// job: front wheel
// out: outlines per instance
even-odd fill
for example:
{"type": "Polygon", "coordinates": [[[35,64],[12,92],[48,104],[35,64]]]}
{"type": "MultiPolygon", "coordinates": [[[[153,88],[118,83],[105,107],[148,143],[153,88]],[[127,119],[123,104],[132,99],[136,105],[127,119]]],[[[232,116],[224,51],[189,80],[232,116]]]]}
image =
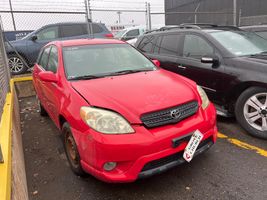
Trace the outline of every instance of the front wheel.
{"type": "Polygon", "coordinates": [[[239,97],[236,103],[235,109],[235,113],[237,120],[240,124],[246,131],[253,136],[265,139],[267,139],[267,89],[259,87],[251,87],[244,91],[239,97]]]}
{"type": "Polygon", "coordinates": [[[66,122],[62,126],[63,140],[65,152],[71,168],[74,173],[79,176],[81,176],[83,177],[87,175],[82,168],[80,161],[80,156],[78,151],[77,146],[71,131],[70,125],[66,122]]]}

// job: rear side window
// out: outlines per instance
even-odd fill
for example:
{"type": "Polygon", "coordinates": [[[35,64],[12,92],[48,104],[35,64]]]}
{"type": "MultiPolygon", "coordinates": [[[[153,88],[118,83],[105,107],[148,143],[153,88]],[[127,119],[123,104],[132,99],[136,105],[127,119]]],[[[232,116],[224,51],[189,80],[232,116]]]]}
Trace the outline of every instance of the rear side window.
{"type": "Polygon", "coordinates": [[[47,71],[51,71],[51,72],[55,73],[57,72],[58,64],[58,51],[56,47],[54,46],[52,46],[51,49],[50,53],[47,67],[47,71]]]}
{"type": "Polygon", "coordinates": [[[139,43],[138,49],[139,49],[143,52],[147,53],[151,53],[152,51],[153,45],[155,45],[154,42],[155,44],[154,36],[150,36],[148,37],[144,37],[140,44],[139,43]]]}
{"type": "Polygon", "coordinates": [[[103,32],[103,28],[96,24],[92,24],[93,32],[95,33],[99,33],[103,32]]]}
{"type": "Polygon", "coordinates": [[[43,67],[46,71],[47,67],[48,59],[50,50],[50,46],[44,49],[39,62],[38,64],[43,67]]]}
{"type": "Polygon", "coordinates": [[[185,38],[184,44],[183,55],[184,57],[188,57],[198,59],[202,59],[200,58],[206,55],[210,55],[214,53],[214,48],[211,46],[210,46],[208,42],[201,37],[196,35],[186,35],[185,38]]]}
{"type": "Polygon", "coordinates": [[[179,45],[182,38],[182,35],[176,34],[173,34],[169,35],[164,35],[162,38],[161,46],[160,47],[159,54],[166,55],[173,55],[177,56],[178,54],[179,45]]]}
{"type": "MultiPolygon", "coordinates": [[[[103,32],[103,29],[100,25],[96,24],[92,24],[93,33],[99,33],[103,32]]],[[[87,26],[89,25],[86,24],[81,25],[83,26],[86,31],[86,35],[88,32],[88,30],[87,32],[88,28],[87,26]]]]}
{"type": "Polygon", "coordinates": [[[61,25],[61,33],[62,37],[71,37],[75,36],[86,35],[87,33],[87,29],[84,28],[86,27],[81,24],[70,24],[68,25],[61,25]]]}
{"type": "Polygon", "coordinates": [[[139,29],[133,29],[135,30],[131,30],[126,33],[126,37],[135,37],[139,36],[140,32],[139,34],[139,29]]]}

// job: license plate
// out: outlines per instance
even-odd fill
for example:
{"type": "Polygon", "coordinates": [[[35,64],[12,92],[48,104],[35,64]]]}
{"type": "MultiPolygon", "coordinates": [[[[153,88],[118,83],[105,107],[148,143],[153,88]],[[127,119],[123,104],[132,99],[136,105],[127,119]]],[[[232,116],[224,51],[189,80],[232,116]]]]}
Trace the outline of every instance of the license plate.
{"type": "Polygon", "coordinates": [[[189,142],[186,147],[184,151],[183,158],[188,162],[190,162],[192,159],[196,150],[200,143],[203,137],[203,134],[198,130],[196,130],[191,137],[189,142]]]}

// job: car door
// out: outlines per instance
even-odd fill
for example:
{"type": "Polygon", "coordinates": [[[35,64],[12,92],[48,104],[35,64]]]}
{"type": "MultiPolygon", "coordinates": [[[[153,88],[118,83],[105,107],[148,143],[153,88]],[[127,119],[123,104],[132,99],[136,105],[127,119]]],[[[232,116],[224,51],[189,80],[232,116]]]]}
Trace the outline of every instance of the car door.
{"type": "Polygon", "coordinates": [[[35,65],[33,72],[33,79],[35,87],[35,88],[38,98],[40,101],[43,107],[47,110],[47,99],[44,92],[43,87],[43,82],[39,77],[39,73],[43,71],[47,68],[48,61],[50,50],[51,47],[49,46],[45,48],[44,48],[40,54],[36,64],[35,65]]]}
{"type": "Polygon", "coordinates": [[[153,46],[153,48],[151,53],[146,53],[146,55],[152,59],[156,59],[160,61],[160,66],[165,69],[173,72],[177,73],[177,59],[178,57],[181,53],[181,48],[183,39],[183,35],[179,33],[169,33],[167,34],[162,34],[154,37],[156,37],[157,38],[152,40],[153,46]]]}
{"type": "MultiPolygon", "coordinates": [[[[58,84],[58,83],[42,81],[42,88],[43,94],[45,98],[46,102],[46,110],[50,116],[54,121],[57,121],[58,119],[58,115],[60,106],[61,90],[58,84]]],[[[58,74],[58,50],[56,46],[52,45],[51,46],[47,66],[44,70],[49,71],[53,73],[57,76],[58,74]]]]}
{"type": "Polygon", "coordinates": [[[37,59],[40,49],[48,43],[54,40],[58,39],[59,35],[59,31],[58,26],[55,25],[53,26],[46,27],[42,29],[34,35],[32,37],[31,36],[27,42],[27,54],[28,52],[27,58],[29,59],[30,63],[35,63],[37,59]]]}
{"type": "Polygon", "coordinates": [[[215,101],[220,98],[220,93],[223,89],[223,79],[224,69],[223,60],[220,55],[220,54],[212,44],[206,39],[200,35],[192,33],[186,33],[184,39],[183,46],[182,55],[178,57],[177,61],[177,65],[176,72],[180,74],[197,82],[197,84],[203,87],[208,94],[211,99],[215,101]],[[201,62],[201,57],[217,57],[220,61],[220,65],[215,67],[211,64],[206,64],[201,62]]]}

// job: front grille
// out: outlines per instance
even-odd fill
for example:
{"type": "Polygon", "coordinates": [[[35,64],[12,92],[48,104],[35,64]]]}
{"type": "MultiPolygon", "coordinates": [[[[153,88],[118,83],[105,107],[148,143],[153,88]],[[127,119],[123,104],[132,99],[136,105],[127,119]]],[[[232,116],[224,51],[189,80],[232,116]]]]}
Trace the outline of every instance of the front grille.
{"type": "MultiPolygon", "coordinates": [[[[152,161],[148,163],[143,167],[142,172],[145,171],[157,168],[168,164],[173,162],[181,160],[181,164],[184,161],[183,156],[183,151],[176,153],[160,159],[152,161]]],[[[197,151],[201,148],[208,144],[209,143],[213,143],[212,137],[209,137],[209,138],[201,142],[198,147],[195,154],[197,154],[197,151]]]]}
{"type": "Polygon", "coordinates": [[[188,117],[193,115],[197,112],[198,108],[198,102],[196,101],[191,101],[191,102],[177,106],[170,108],[158,111],[145,114],[141,116],[141,120],[144,124],[145,126],[149,128],[165,125],[170,124],[177,123],[182,120],[188,117]]]}

